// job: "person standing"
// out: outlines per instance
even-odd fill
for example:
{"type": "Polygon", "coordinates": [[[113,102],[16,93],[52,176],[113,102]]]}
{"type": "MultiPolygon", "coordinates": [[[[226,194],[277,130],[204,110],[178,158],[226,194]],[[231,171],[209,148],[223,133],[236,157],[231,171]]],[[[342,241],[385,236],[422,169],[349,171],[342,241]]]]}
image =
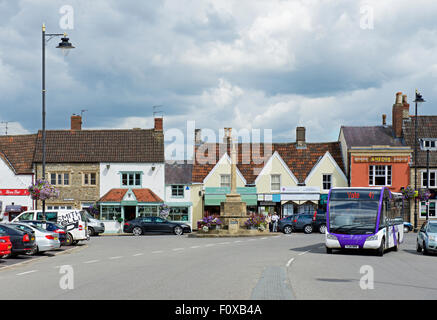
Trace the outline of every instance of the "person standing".
{"type": "Polygon", "coordinates": [[[268,213],[268,214],[265,219],[265,220],[268,225],[269,231],[272,232],[272,218],[271,213],[268,213]]]}
{"type": "Polygon", "coordinates": [[[277,232],[277,229],[279,217],[275,211],[272,217],[273,228],[273,232],[277,232]]]}

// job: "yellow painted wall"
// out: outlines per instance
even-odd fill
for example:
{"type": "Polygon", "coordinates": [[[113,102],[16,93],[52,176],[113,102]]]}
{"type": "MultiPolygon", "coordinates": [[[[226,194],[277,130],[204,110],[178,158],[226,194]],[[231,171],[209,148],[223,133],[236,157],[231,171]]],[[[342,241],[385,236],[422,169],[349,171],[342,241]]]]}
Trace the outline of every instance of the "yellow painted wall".
{"type": "MultiPolygon", "coordinates": [[[[210,175],[204,185],[206,187],[220,187],[221,185],[221,174],[231,174],[231,166],[227,159],[226,158],[222,158],[218,163],[214,169],[215,170],[211,176],[210,175]]],[[[245,184],[241,177],[240,177],[237,172],[237,179],[236,177],[237,187],[245,187],[245,184]]]]}
{"type": "MultiPolygon", "coordinates": [[[[256,185],[257,189],[257,193],[272,193],[271,186],[271,174],[281,174],[281,187],[291,187],[298,186],[289,174],[284,166],[279,159],[275,156],[273,157],[271,162],[266,164],[265,170],[263,174],[259,175],[256,185]]],[[[275,192],[280,192],[278,191],[272,191],[275,192]]]]}
{"type": "Polygon", "coordinates": [[[323,190],[323,174],[330,174],[332,175],[331,179],[332,187],[348,187],[347,181],[344,178],[328,157],[325,157],[319,165],[316,170],[312,175],[311,179],[305,184],[308,186],[315,186],[320,187],[320,192],[328,194],[329,190],[323,190]]]}

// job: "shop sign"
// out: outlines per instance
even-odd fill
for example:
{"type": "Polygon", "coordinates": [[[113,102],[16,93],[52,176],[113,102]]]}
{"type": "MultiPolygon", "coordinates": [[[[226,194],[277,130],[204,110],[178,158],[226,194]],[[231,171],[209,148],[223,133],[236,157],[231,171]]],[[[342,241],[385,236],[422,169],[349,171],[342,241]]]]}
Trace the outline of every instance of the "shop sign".
{"type": "Polygon", "coordinates": [[[29,196],[30,194],[28,190],[26,189],[0,189],[0,196],[29,196]]]}
{"type": "Polygon", "coordinates": [[[404,163],[409,161],[409,158],[406,156],[355,156],[354,158],[354,162],[357,163],[404,163]]]}

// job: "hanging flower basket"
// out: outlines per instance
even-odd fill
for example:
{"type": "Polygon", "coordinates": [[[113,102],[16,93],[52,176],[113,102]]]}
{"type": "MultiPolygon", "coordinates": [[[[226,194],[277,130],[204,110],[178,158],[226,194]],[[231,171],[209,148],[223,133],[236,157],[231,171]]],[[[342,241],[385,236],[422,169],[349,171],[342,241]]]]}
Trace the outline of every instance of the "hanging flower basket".
{"type": "Polygon", "coordinates": [[[41,200],[41,201],[55,198],[59,197],[59,190],[58,190],[47,181],[39,179],[36,182],[27,188],[33,200],[41,200]]]}
{"type": "Polygon", "coordinates": [[[427,189],[420,189],[418,195],[419,200],[422,201],[428,201],[431,195],[431,192],[427,189]]]}
{"type": "Polygon", "coordinates": [[[409,186],[407,187],[402,190],[403,199],[408,200],[413,199],[415,195],[415,193],[414,189],[409,186]]]}
{"type": "Polygon", "coordinates": [[[160,216],[164,218],[165,219],[167,219],[168,218],[170,209],[168,205],[164,204],[161,204],[159,208],[159,212],[160,216]]]}

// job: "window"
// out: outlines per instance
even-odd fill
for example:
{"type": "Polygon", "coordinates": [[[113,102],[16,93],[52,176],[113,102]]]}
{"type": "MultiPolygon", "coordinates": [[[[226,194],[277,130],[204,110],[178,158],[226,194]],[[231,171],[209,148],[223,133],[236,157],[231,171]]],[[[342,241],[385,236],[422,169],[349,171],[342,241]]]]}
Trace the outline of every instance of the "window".
{"type": "MultiPolygon", "coordinates": [[[[431,188],[435,188],[437,187],[437,183],[436,179],[437,175],[437,171],[433,170],[432,172],[430,169],[429,174],[429,187],[431,188]]],[[[428,181],[427,176],[427,171],[422,171],[422,188],[426,188],[427,186],[428,181]]]]}
{"type": "Polygon", "coordinates": [[[102,206],[101,209],[101,220],[116,220],[121,217],[121,207],[119,206],[102,206]]]}
{"type": "Polygon", "coordinates": [[[70,181],[70,174],[68,173],[50,173],[50,184],[55,185],[61,186],[64,185],[68,186],[70,181]]]}
{"type": "Polygon", "coordinates": [[[188,207],[170,207],[169,216],[168,215],[168,220],[173,221],[188,221],[188,207]]]}
{"type": "Polygon", "coordinates": [[[224,187],[229,187],[229,188],[231,187],[231,183],[230,179],[231,179],[229,174],[222,174],[221,177],[221,185],[222,189],[224,187]]]}
{"type": "Polygon", "coordinates": [[[53,210],[64,209],[71,210],[72,208],[72,206],[70,205],[48,205],[47,208],[49,210],[53,210]]]}
{"type": "Polygon", "coordinates": [[[96,173],[83,173],[83,185],[95,186],[96,184],[96,173]]]}
{"type": "Polygon", "coordinates": [[[184,185],[172,185],[171,188],[172,193],[172,197],[184,197],[184,185]]]}
{"type": "Polygon", "coordinates": [[[437,139],[421,139],[421,148],[422,150],[426,150],[429,149],[431,151],[437,150],[437,139]]]}
{"type": "MultiPolygon", "coordinates": [[[[57,212],[45,212],[47,222],[48,221],[49,221],[57,223],[57,212]]],[[[43,220],[43,214],[42,212],[38,212],[37,215],[37,220],[43,220]]]]}
{"type": "Polygon", "coordinates": [[[391,184],[391,165],[370,165],[369,168],[369,185],[372,186],[390,186],[391,184]]]}
{"type": "MultiPolygon", "coordinates": [[[[437,200],[429,200],[429,217],[432,218],[436,218],[436,212],[437,200]]],[[[426,202],[422,201],[420,203],[420,217],[425,219],[426,217],[426,212],[427,208],[426,206],[426,202]]]]}
{"type": "Polygon", "coordinates": [[[323,174],[323,188],[324,190],[328,190],[331,189],[332,183],[331,184],[332,176],[331,174],[323,174]]]}
{"type": "Polygon", "coordinates": [[[121,175],[122,179],[121,184],[123,186],[141,186],[141,173],[139,172],[128,172],[126,173],[122,173],[121,175]]]}
{"type": "Polygon", "coordinates": [[[156,216],[158,215],[158,207],[156,206],[138,206],[138,215],[139,217],[156,216]]]}
{"type": "Polygon", "coordinates": [[[271,175],[271,190],[274,191],[279,191],[281,186],[280,179],[280,175],[274,174],[275,175],[271,175]]]}

